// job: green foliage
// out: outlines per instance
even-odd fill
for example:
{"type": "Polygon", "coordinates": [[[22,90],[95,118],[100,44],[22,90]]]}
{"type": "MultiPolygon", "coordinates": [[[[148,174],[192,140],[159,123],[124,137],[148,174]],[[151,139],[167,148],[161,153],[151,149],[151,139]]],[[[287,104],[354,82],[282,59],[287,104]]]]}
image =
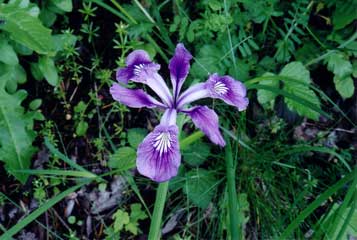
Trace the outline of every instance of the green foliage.
{"type": "Polygon", "coordinates": [[[11,38],[16,41],[33,50],[40,54],[47,54],[54,55],[54,46],[53,41],[51,35],[51,31],[43,26],[41,22],[37,17],[32,15],[33,6],[27,4],[23,5],[11,4],[4,4],[4,3],[0,5],[0,18],[6,22],[0,28],[9,33],[11,38]]]}
{"type": "Polygon", "coordinates": [[[117,149],[115,153],[114,154],[110,156],[108,164],[110,168],[116,169],[119,171],[125,171],[134,167],[135,166],[136,156],[136,152],[133,148],[129,147],[122,147],[118,149],[117,149]]]}
{"type": "Polygon", "coordinates": [[[131,208],[130,214],[127,212],[123,210],[119,209],[114,213],[112,217],[114,220],[113,226],[114,232],[115,234],[119,234],[121,231],[125,229],[125,231],[129,232],[136,236],[140,231],[139,227],[138,229],[140,219],[141,220],[145,220],[148,217],[145,212],[141,209],[141,204],[137,203],[135,203],[130,205],[130,210],[131,208]]]}
{"type": "Polygon", "coordinates": [[[336,4],[336,9],[333,14],[332,21],[333,19],[333,24],[335,29],[338,30],[343,28],[349,24],[354,20],[357,19],[357,12],[355,11],[357,7],[357,2],[353,0],[348,0],[344,1],[335,2],[340,4],[336,4]]]}
{"type": "MultiPolygon", "coordinates": [[[[288,77],[296,81],[294,81],[287,79],[283,81],[284,87],[283,85],[283,90],[309,101],[320,109],[320,104],[319,100],[313,90],[310,89],[309,86],[311,83],[310,76],[310,72],[299,62],[291,62],[284,67],[281,71],[279,75],[283,77],[288,77]]],[[[308,108],[303,104],[285,97],[285,102],[290,110],[295,111],[301,115],[313,119],[317,120],[319,116],[318,112],[313,111],[309,108],[308,108]]]]}
{"type": "Polygon", "coordinates": [[[201,165],[204,161],[206,161],[208,157],[210,154],[210,145],[206,143],[201,141],[198,141],[194,143],[187,146],[182,152],[185,162],[192,166],[197,166],[201,165]]]}
{"type": "Polygon", "coordinates": [[[215,192],[216,186],[216,179],[213,173],[209,171],[202,169],[196,169],[198,170],[193,170],[187,173],[186,174],[186,182],[183,189],[189,200],[193,202],[197,206],[201,208],[207,208],[213,197],[215,192]]]}
{"type": "Polygon", "coordinates": [[[354,89],[355,91],[353,80],[351,75],[353,71],[352,64],[344,54],[340,52],[334,52],[330,54],[326,60],[328,70],[329,70],[334,73],[334,81],[336,89],[343,98],[351,98],[354,93],[354,89]]]}
{"type": "Polygon", "coordinates": [[[128,142],[131,147],[136,148],[139,146],[139,145],[143,140],[147,134],[149,132],[145,129],[141,128],[131,128],[133,129],[129,129],[127,133],[128,135],[128,142]]]}
{"type": "MultiPolygon", "coordinates": [[[[32,156],[37,149],[31,145],[36,136],[36,132],[32,130],[34,122],[34,120],[40,118],[41,114],[40,113],[31,111],[25,112],[24,108],[21,106],[21,102],[25,99],[27,95],[25,91],[21,90],[13,94],[9,94],[2,88],[0,88],[0,160],[3,161],[8,172],[17,178],[20,182],[24,184],[28,178],[27,174],[16,172],[18,170],[29,169],[32,156]]],[[[0,81],[5,81],[1,77],[0,81]]]]}

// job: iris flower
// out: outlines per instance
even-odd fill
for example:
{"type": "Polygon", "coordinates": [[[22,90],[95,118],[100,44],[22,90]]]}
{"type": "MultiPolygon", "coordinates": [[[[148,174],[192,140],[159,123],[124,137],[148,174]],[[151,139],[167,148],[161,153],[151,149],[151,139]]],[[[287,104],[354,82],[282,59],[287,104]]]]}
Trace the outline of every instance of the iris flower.
{"type": "Polygon", "coordinates": [[[160,65],[153,62],[145,50],[136,50],[130,53],[126,59],[126,67],[118,69],[116,76],[117,80],[121,84],[115,83],[110,89],[110,93],[115,100],[131,108],[158,108],[164,111],[159,125],[155,127],[153,131],[146,136],[142,143],[138,146],[136,163],[139,173],[155,181],[160,182],[167,181],[176,175],[181,162],[181,157],[178,136],[179,132],[176,122],[177,114],[181,113],[185,114],[191,118],[196,127],[203,131],[212,142],[220,146],[225,146],[225,142],[220,132],[219,127],[218,117],[214,110],[202,105],[191,106],[192,103],[200,99],[209,97],[222,100],[228,104],[234,106],[240,111],[245,110],[248,104],[248,100],[246,97],[246,88],[241,82],[236,80],[229,76],[220,76],[217,74],[211,74],[206,82],[196,84],[181,93],[181,89],[190,69],[190,61],[193,57],[186,49],[183,44],[178,44],[175,50],[175,53],[169,64],[170,75],[172,86],[172,93],[162,77],[159,73],[160,65]],[[140,89],[128,89],[122,84],[127,84],[130,81],[145,84],[157,94],[157,99],[140,89]]]}

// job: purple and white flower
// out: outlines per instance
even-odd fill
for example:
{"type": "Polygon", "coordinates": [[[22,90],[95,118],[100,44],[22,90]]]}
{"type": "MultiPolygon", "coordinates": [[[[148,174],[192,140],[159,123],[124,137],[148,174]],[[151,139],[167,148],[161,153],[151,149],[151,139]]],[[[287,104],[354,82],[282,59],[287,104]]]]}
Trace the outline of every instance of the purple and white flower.
{"type": "Polygon", "coordinates": [[[220,99],[228,104],[236,107],[238,111],[242,111],[246,109],[249,102],[246,96],[246,89],[243,84],[229,76],[220,76],[217,74],[212,74],[206,82],[193,85],[181,93],[181,89],[190,69],[190,61],[193,57],[186,49],[183,44],[178,44],[173,57],[170,61],[169,66],[171,81],[173,90],[171,91],[159,73],[160,65],[152,62],[148,54],[142,50],[136,50],[129,54],[126,60],[126,67],[118,69],[116,77],[119,83],[126,84],[130,81],[146,84],[150,88],[157,94],[158,100],[141,89],[129,89],[118,83],[114,84],[110,89],[110,93],[114,99],[123,104],[133,108],[161,108],[164,112],[159,125],[149,134],[145,138],[138,148],[136,165],[139,172],[143,175],[155,181],[160,182],[167,181],[176,175],[181,162],[181,157],[178,136],[179,132],[176,122],[177,114],[183,113],[190,117],[197,128],[204,132],[211,141],[220,146],[225,146],[225,142],[219,130],[219,123],[217,114],[211,109],[206,106],[189,106],[195,101],[207,97],[220,99]]]}

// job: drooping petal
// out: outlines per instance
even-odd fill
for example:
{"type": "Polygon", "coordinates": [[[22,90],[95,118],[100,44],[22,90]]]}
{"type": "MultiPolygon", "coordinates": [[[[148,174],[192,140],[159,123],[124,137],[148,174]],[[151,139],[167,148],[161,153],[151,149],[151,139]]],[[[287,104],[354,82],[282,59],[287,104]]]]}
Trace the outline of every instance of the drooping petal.
{"type": "Polygon", "coordinates": [[[126,59],[126,67],[117,70],[116,77],[118,81],[126,84],[130,81],[138,82],[142,83],[146,83],[146,79],[156,72],[160,69],[160,65],[152,62],[147,52],[143,50],[135,50],[128,55],[126,59]]]}
{"type": "Polygon", "coordinates": [[[243,111],[247,108],[249,101],[246,95],[246,88],[243,83],[234,79],[229,76],[220,76],[216,74],[211,75],[206,83],[206,87],[210,93],[210,97],[214,98],[218,98],[233,106],[237,107],[239,111],[243,111]]]}
{"type": "Polygon", "coordinates": [[[175,100],[178,96],[181,88],[189,72],[190,66],[190,60],[192,59],[192,55],[186,49],[183,44],[179,43],[176,47],[174,56],[173,57],[170,61],[169,66],[170,73],[173,89],[175,100]]]}
{"type": "Polygon", "coordinates": [[[150,108],[161,107],[168,107],[155,99],[140,89],[128,89],[118,84],[112,84],[114,85],[110,88],[110,92],[113,98],[114,99],[119,102],[127,106],[134,108],[139,108],[146,107],[150,108]]]}
{"type": "Polygon", "coordinates": [[[139,145],[137,153],[137,159],[136,163],[139,173],[153,180],[159,182],[169,181],[172,177],[176,176],[181,162],[181,156],[179,148],[178,129],[176,125],[172,125],[168,126],[163,124],[160,124],[155,128],[153,132],[146,136],[142,143],[139,145]]]}
{"type": "Polygon", "coordinates": [[[206,106],[196,106],[184,111],[183,112],[190,116],[196,127],[203,131],[212,142],[223,147],[224,145],[225,147],[225,142],[220,132],[219,127],[219,123],[217,114],[211,109],[206,106]]]}

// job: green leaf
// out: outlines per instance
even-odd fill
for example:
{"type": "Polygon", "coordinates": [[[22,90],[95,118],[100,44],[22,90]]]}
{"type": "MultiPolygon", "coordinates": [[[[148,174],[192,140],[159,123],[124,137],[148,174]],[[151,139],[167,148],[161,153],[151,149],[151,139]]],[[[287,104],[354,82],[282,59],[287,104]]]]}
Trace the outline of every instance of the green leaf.
{"type": "Polygon", "coordinates": [[[131,204],[130,209],[131,207],[130,220],[132,222],[137,222],[139,220],[143,220],[147,218],[148,217],[145,212],[141,208],[141,204],[139,203],[133,203],[135,204],[131,204]]]}
{"type": "Polygon", "coordinates": [[[6,64],[11,65],[17,65],[19,62],[17,55],[13,48],[3,36],[0,36],[0,61],[6,64]]]}
{"type": "Polygon", "coordinates": [[[214,192],[216,188],[216,179],[212,172],[206,170],[200,169],[190,171],[186,175],[186,183],[183,189],[189,200],[193,202],[196,205],[201,208],[207,208],[214,195],[214,192]]]}
{"type": "Polygon", "coordinates": [[[343,78],[350,75],[352,73],[353,69],[352,70],[352,65],[345,57],[342,53],[339,52],[330,54],[327,60],[327,68],[340,78],[343,78]]]}
{"type": "Polygon", "coordinates": [[[125,171],[135,167],[136,156],[136,152],[133,148],[129,147],[122,147],[118,149],[117,149],[115,153],[114,154],[110,156],[108,164],[110,168],[113,168],[118,170],[119,171],[125,171]]]}
{"type": "Polygon", "coordinates": [[[53,47],[54,48],[53,42],[51,36],[51,30],[43,26],[40,20],[32,15],[25,9],[19,7],[14,4],[4,4],[4,3],[0,5],[0,18],[4,20],[4,22],[1,26],[1,29],[9,33],[11,38],[15,41],[18,42],[40,54],[49,54],[54,55],[53,47]]]}
{"type": "Polygon", "coordinates": [[[184,157],[185,162],[192,166],[198,166],[200,165],[207,159],[210,154],[210,145],[201,141],[198,141],[193,144],[188,145],[186,149],[183,150],[182,153],[184,157]]]}
{"type": "Polygon", "coordinates": [[[42,103],[42,99],[35,99],[29,104],[29,108],[32,110],[36,110],[40,107],[42,103]]]}
{"type": "Polygon", "coordinates": [[[128,130],[128,141],[131,147],[132,146],[133,148],[137,148],[138,146],[143,140],[147,134],[148,131],[146,129],[142,128],[133,128],[128,130]]]}
{"type": "Polygon", "coordinates": [[[115,232],[119,233],[122,229],[123,229],[124,225],[128,224],[130,221],[128,213],[120,209],[119,209],[113,214],[112,218],[114,219],[114,224],[113,224],[115,232]]]}
{"type": "MultiPolygon", "coordinates": [[[[320,104],[319,100],[314,91],[309,88],[310,83],[311,85],[310,74],[308,70],[307,70],[301,62],[291,62],[285,66],[282,70],[279,75],[284,77],[288,77],[293,79],[297,81],[284,80],[284,85],[283,89],[287,92],[306,100],[310,102],[314,105],[320,108],[320,104]]],[[[317,120],[319,116],[318,112],[312,110],[304,104],[300,102],[294,100],[290,98],[285,98],[284,100],[290,110],[296,111],[300,115],[307,117],[311,119],[317,120]]]]}
{"type": "Polygon", "coordinates": [[[39,59],[38,66],[41,72],[49,84],[53,86],[57,86],[59,83],[59,79],[56,67],[52,58],[45,56],[41,56],[39,59]]]}
{"type": "Polygon", "coordinates": [[[349,76],[341,79],[337,76],[335,74],[334,80],[333,78],[335,85],[336,89],[343,98],[349,98],[353,96],[355,89],[353,79],[349,76]]]}
{"type": "Polygon", "coordinates": [[[88,123],[85,121],[83,120],[79,122],[76,128],[76,135],[79,136],[84,136],[86,133],[88,129],[88,123]]]}
{"type": "MultiPolygon", "coordinates": [[[[267,106],[273,109],[275,101],[275,99],[277,96],[278,95],[274,92],[262,89],[258,89],[257,93],[257,97],[258,101],[263,107],[267,107],[267,106]]],[[[270,79],[266,79],[268,80],[263,80],[258,83],[261,85],[263,85],[273,87],[279,89],[279,82],[278,80],[270,79]]],[[[274,76],[274,74],[269,72],[264,74],[262,75],[264,76],[274,76]]]]}
{"type": "Polygon", "coordinates": [[[73,8],[72,0],[50,0],[50,4],[51,3],[57,7],[59,9],[65,12],[71,12],[73,8]]]}
{"type": "Polygon", "coordinates": [[[357,19],[357,10],[356,12],[357,6],[357,2],[354,0],[348,0],[339,2],[339,0],[337,6],[336,4],[336,9],[332,17],[333,23],[335,30],[341,29],[350,24],[353,20],[357,19]]]}
{"type": "Polygon", "coordinates": [[[24,112],[24,108],[21,106],[21,102],[23,101],[27,94],[24,90],[19,91],[12,95],[8,94],[4,89],[0,89],[0,160],[5,163],[5,167],[9,173],[15,176],[21,183],[25,183],[28,177],[28,174],[13,172],[16,170],[20,170],[29,169],[30,165],[30,161],[36,149],[32,144],[36,136],[35,132],[32,129],[34,121],[33,116],[24,112]]]}

